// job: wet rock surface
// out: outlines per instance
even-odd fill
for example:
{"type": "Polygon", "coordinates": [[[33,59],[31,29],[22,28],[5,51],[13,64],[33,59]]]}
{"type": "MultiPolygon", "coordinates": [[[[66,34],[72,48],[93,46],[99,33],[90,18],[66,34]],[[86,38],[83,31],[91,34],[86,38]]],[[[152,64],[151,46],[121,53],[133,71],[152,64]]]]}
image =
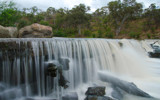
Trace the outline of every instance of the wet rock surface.
{"type": "Polygon", "coordinates": [[[105,95],[105,87],[100,86],[98,87],[89,87],[86,93],[84,94],[89,95],[103,96],[105,95]]]}
{"type": "Polygon", "coordinates": [[[89,95],[84,99],[87,100],[116,100],[110,97],[104,96],[99,96],[89,95]]]}
{"type": "Polygon", "coordinates": [[[57,99],[45,98],[33,98],[29,97],[31,98],[27,98],[24,100],[57,100],[57,99]]]}
{"type": "Polygon", "coordinates": [[[127,93],[134,95],[148,98],[152,98],[152,96],[140,89],[133,83],[122,80],[119,79],[109,74],[103,72],[104,73],[100,72],[102,73],[99,73],[99,78],[103,81],[109,83],[113,86],[116,87],[117,90],[118,88],[126,92],[127,93]]]}
{"type": "Polygon", "coordinates": [[[89,87],[85,94],[86,94],[87,98],[86,96],[85,100],[115,100],[112,98],[104,95],[106,94],[105,91],[105,87],[103,86],[98,86],[96,87],[89,87]]]}
{"type": "Polygon", "coordinates": [[[62,100],[78,100],[78,94],[75,92],[68,92],[70,93],[66,93],[66,94],[62,96],[62,100]]]}

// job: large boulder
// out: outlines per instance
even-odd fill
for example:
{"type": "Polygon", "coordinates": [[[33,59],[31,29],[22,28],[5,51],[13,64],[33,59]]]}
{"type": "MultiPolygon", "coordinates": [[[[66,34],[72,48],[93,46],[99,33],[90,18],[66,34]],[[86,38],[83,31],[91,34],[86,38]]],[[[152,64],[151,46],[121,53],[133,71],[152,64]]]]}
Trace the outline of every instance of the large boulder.
{"type": "Polygon", "coordinates": [[[18,32],[16,27],[4,27],[0,25],[0,38],[17,38],[18,32]]]}
{"type": "Polygon", "coordinates": [[[29,26],[27,26],[25,27],[20,29],[19,32],[19,37],[22,38],[48,38],[52,36],[52,28],[51,27],[42,25],[36,23],[29,26]]]}

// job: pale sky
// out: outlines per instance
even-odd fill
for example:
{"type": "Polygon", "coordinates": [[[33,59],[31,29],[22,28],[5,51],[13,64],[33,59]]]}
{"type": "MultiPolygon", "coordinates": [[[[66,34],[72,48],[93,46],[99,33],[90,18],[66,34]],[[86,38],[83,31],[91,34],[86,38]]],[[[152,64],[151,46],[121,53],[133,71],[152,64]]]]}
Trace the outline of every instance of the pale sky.
{"type": "MultiPolygon", "coordinates": [[[[74,7],[74,5],[79,5],[81,3],[86,4],[84,5],[90,6],[92,11],[95,11],[97,9],[107,5],[108,2],[113,1],[115,0],[11,0],[15,2],[16,2],[18,7],[23,8],[30,8],[34,6],[36,6],[40,9],[45,10],[49,7],[55,7],[56,9],[61,8],[68,7],[66,8],[72,9],[70,8],[74,7]]],[[[156,3],[157,6],[160,6],[160,0],[137,0],[137,2],[139,2],[143,4],[146,9],[151,3],[156,3]]],[[[5,0],[0,0],[0,1],[4,1],[5,0]]]]}

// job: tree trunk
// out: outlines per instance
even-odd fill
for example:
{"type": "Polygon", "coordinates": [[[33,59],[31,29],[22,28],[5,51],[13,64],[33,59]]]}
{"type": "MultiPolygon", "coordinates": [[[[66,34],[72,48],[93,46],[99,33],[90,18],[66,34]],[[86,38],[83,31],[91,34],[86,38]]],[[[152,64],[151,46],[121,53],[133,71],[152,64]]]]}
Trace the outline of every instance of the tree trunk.
{"type": "Polygon", "coordinates": [[[121,31],[121,29],[124,23],[129,16],[130,15],[128,15],[124,17],[119,26],[116,30],[116,36],[118,36],[121,31]]]}

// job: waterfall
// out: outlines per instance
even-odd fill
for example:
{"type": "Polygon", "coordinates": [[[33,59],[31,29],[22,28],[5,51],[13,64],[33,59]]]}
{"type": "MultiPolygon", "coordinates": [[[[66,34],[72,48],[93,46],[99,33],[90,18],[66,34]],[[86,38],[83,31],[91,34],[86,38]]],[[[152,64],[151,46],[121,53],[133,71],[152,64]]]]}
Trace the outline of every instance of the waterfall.
{"type": "MultiPolygon", "coordinates": [[[[120,40],[97,39],[93,39],[57,38],[50,39],[0,39],[0,41],[6,44],[9,43],[12,45],[4,45],[4,48],[8,49],[0,49],[0,97],[3,100],[15,100],[27,98],[32,97],[38,97],[43,98],[47,97],[56,99],[61,100],[63,94],[67,92],[78,92],[79,96],[86,91],[88,86],[99,85],[106,85],[106,83],[100,81],[97,75],[99,71],[108,71],[123,79],[135,82],[138,86],[156,96],[160,91],[153,92],[141,85],[142,81],[148,82],[151,81],[159,82],[154,84],[158,84],[160,83],[160,78],[158,78],[160,74],[155,71],[153,67],[155,66],[157,68],[156,62],[157,63],[160,64],[160,62],[155,59],[156,63],[153,62],[147,55],[147,51],[153,50],[152,49],[149,44],[153,41],[120,40]],[[65,65],[61,66],[62,72],[63,75],[68,82],[68,88],[66,89],[59,85],[59,80],[60,76],[57,71],[56,77],[51,77],[46,75],[46,63],[58,62],[59,63],[61,59],[69,59],[69,69],[65,69],[66,67],[65,65]],[[11,44],[14,43],[14,45],[11,44]]],[[[80,100],[84,97],[83,96],[80,97],[80,100]]],[[[160,68],[156,69],[160,71],[160,68]]],[[[159,85],[158,87],[159,91],[160,89],[159,85]]]]}

